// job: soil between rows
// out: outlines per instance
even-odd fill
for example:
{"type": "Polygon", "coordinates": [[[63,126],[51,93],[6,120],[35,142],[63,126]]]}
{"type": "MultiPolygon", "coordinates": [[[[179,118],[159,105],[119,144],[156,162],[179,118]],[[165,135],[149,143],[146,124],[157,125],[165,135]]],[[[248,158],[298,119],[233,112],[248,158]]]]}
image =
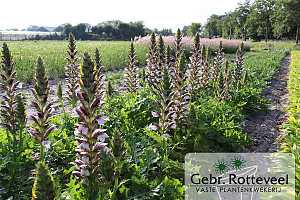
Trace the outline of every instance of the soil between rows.
{"type": "Polygon", "coordinates": [[[269,87],[264,90],[262,94],[266,99],[273,103],[267,105],[269,112],[261,110],[256,111],[254,115],[249,118],[246,122],[244,127],[244,131],[253,141],[253,145],[248,146],[241,151],[246,153],[255,152],[277,152],[281,141],[278,141],[278,137],[284,133],[280,128],[283,123],[287,121],[286,107],[288,104],[288,96],[287,83],[289,71],[289,67],[291,63],[291,56],[289,53],[283,60],[278,72],[272,79],[269,85],[269,87]]]}

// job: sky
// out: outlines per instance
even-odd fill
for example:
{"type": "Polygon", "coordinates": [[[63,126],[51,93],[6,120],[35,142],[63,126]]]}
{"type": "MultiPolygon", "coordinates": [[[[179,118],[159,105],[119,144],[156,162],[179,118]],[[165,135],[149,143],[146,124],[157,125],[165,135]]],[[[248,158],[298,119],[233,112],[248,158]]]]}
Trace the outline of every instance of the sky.
{"type": "Polygon", "coordinates": [[[160,30],[164,28],[170,28],[175,32],[178,28],[182,29],[184,25],[189,25],[193,22],[199,22],[204,24],[211,14],[216,14],[220,15],[233,10],[237,7],[238,2],[245,2],[242,0],[157,0],[150,0],[146,1],[138,0],[64,0],[53,0],[49,1],[43,0],[3,0],[1,3],[1,11],[0,30],[11,29],[15,28],[20,29],[24,29],[32,25],[56,27],[65,23],[70,23],[73,25],[80,23],[88,23],[93,26],[101,22],[109,20],[120,20],[127,23],[138,21],[144,21],[145,26],[151,29],[157,28],[160,30]]]}

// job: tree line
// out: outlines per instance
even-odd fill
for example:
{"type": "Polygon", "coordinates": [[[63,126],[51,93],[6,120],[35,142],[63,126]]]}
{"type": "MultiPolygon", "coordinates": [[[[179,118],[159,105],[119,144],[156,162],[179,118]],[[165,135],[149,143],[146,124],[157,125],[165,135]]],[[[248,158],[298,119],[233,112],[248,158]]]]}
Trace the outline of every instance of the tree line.
{"type": "Polygon", "coordinates": [[[297,44],[299,40],[300,10],[300,0],[256,0],[252,3],[248,0],[247,0],[243,3],[239,3],[237,7],[231,12],[226,13],[223,15],[216,15],[214,14],[209,17],[205,25],[205,33],[207,37],[222,37],[231,39],[232,38],[242,38],[245,40],[250,38],[256,41],[266,40],[266,42],[270,39],[295,39],[297,44]]]}
{"type": "MultiPolygon", "coordinates": [[[[299,40],[300,16],[300,0],[254,0],[253,4],[248,0],[247,0],[243,3],[238,3],[238,5],[233,11],[219,15],[214,14],[209,17],[204,25],[200,23],[196,22],[182,28],[182,34],[193,37],[196,33],[200,33],[202,37],[210,37],[208,38],[221,37],[231,39],[231,38],[258,41],[265,40],[266,42],[270,39],[295,39],[297,44],[299,40]]],[[[62,35],[53,35],[40,37],[37,39],[66,39],[71,32],[77,40],[130,40],[137,36],[144,36],[149,34],[153,31],[164,36],[173,35],[172,29],[166,28],[159,30],[155,28],[152,30],[146,27],[145,26],[143,21],[139,21],[127,23],[117,20],[113,20],[109,21],[105,21],[93,26],[87,23],[81,23],[74,26],[70,24],[64,24],[64,29],[62,35]]],[[[31,26],[31,29],[37,27],[31,26]]]]}

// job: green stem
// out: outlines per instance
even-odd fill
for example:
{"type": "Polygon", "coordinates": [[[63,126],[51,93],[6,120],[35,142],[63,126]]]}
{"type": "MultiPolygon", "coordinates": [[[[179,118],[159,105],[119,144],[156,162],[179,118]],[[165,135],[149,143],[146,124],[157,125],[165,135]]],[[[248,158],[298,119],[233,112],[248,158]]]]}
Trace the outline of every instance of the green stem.
{"type": "Polygon", "coordinates": [[[45,148],[42,144],[41,142],[40,153],[40,161],[43,161],[44,160],[44,156],[45,148]]]}
{"type": "Polygon", "coordinates": [[[113,192],[111,198],[111,200],[114,200],[118,198],[116,198],[116,194],[118,187],[118,179],[119,179],[118,177],[115,181],[113,192]]]}
{"type": "Polygon", "coordinates": [[[19,131],[20,136],[19,137],[19,150],[23,151],[22,150],[23,146],[23,125],[21,125],[19,131]]]}
{"type": "Polygon", "coordinates": [[[60,99],[60,101],[63,111],[65,117],[66,113],[62,99],[60,99]]]}

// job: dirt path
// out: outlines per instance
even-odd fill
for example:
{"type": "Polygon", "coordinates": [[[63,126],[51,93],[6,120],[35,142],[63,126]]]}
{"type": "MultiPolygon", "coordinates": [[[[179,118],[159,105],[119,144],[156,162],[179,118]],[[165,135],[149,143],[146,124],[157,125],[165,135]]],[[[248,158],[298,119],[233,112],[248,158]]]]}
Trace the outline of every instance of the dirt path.
{"type": "Polygon", "coordinates": [[[263,96],[272,102],[272,104],[267,105],[270,111],[270,112],[261,111],[257,111],[246,123],[244,129],[248,136],[253,139],[253,145],[247,147],[242,150],[244,152],[276,152],[279,144],[276,140],[282,133],[279,129],[281,124],[286,121],[287,115],[286,117],[285,108],[287,105],[287,97],[288,93],[287,88],[287,84],[290,62],[291,64],[291,57],[289,53],[282,61],[282,65],[280,66],[279,71],[271,81],[268,88],[263,91],[263,96]]]}
{"type": "MultiPolygon", "coordinates": [[[[66,99],[66,93],[63,91],[67,91],[68,89],[66,85],[66,82],[64,78],[58,78],[60,79],[49,80],[50,93],[48,97],[48,102],[52,102],[53,103],[52,108],[54,108],[54,113],[53,111],[52,116],[59,115],[63,113],[63,110],[59,99],[57,95],[57,90],[59,82],[63,83],[62,84],[63,97],[64,101],[64,106],[67,114],[71,114],[72,112],[71,105],[66,99]]],[[[24,83],[21,89],[18,89],[18,92],[21,92],[24,97],[25,97],[24,102],[26,108],[26,112],[27,116],[30,114],[36,115],[36,111],[31,102],[35,99],[34,98],[30,89],[33,88],[34,84],[24,83]]],[[[118,86],[113,86],[115,87],[117,91],[115,91],[116,93],[117,94],[125,92],[125,89],[123,84],[118,84],[118,86]]]]}

